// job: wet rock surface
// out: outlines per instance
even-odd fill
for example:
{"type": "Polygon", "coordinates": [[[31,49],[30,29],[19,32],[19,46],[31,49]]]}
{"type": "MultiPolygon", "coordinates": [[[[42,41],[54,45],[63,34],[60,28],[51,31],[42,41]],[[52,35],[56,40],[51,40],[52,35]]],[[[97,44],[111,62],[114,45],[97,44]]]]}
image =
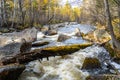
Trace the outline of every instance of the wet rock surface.
{"type": "Polygon", "coordinates": [[[24,71],[25,67],[24,65],[15,64],[11,64],[11,65],[0,66],[0,80],[17,80],[21,73],[24,71]]]}
{"type": "Polygon", "coordinates": [[[77,24],[74,25],[66,24],[65,27],[53,27],[51,28],[57,30],[57,34],[50,36],[52,35],[46,35],[44,32],[44,38],[43,36],[38,39],[39,40],[43,42],[48,40],[49,44],[42,46],[36,49],[43,49],[42,53],[46,54],[49,53],[54,56],[44,58],[39,62],[41,62],[39,65],[33,64],[37,62],[38,64],[38,61],[34,61],[28,64],[27,68],[25,71],[25,73],[22,73],[21,77],[18,79],[22,80],[26,79],[31,80],[29,79],[36,80],[76,80],[85,80],[88,75],[97,75],[102,74],[100,75],[107,74],[114,74],[119,73],[119,64],[111,60],[111,57],[108,51],[103,47],[102,46],[107,44],[105,44],[99,45],[99,41],[101,43],[100,41],[104,41],[104,37],[105,37],[106,37],[106,33],[105,31],[105,35],[100,31],[96,32],[96,28],[94,26],[77,24]],[[88,47],[84,49],[77,48],[79,47],[75,47],[73,48],[78,50],[75,52],[73,52],[71,51],[73,46],[72,45],[90,43],[89,40],[90,41],[94,42],[95,42],[95,38],[96,36],[97,39],[99,36],[99,32],[101,33],[100,36],[103,36],[103,38],[98,39],[98,44],[88,47]],[[66,39],[63,38],[59,41],[58,42],[59,36],[62,34],[70,37],[66,39]],[[88,37],[89,41],[87,41],[87,40],[88,39],[84,40],[83,36],[88,37]],[[66,55],[66,51],[67,49],[67,54],[71,53],[69,54],[71,55],[66,55]],[[89,35],[91,35],[92,34],[92,40],[89,35]],[[72,46],[72,47],[69,47],[68,49],[68,46],[72,46]],[[57,56],[55,55],[53,54],[57,54],[57,56]],[[94,32],[95,34],[95,35],[94,37],[94,32]],[[58,55],[62,54],[61,55],[61,56],[58,55]],[[40,75],[37,74],[39,73],[40,75]],[[66,46],[67,44],[67,47],[66,46]],[[64,46],[66,47],[63,47],[64,46]],[[27,76],[24,76],[25,75],[27,76]],[[33,76],[30,76],[31,75],[33,76]]]}

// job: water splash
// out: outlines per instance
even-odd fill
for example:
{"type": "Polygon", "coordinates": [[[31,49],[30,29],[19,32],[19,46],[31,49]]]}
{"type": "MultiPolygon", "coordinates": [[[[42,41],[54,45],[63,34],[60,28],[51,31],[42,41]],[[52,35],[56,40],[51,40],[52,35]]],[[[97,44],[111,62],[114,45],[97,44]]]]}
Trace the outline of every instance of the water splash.
{"type": "Polygon", "coordinates": [[[31,75],[35,74],[33,79],[33,76],[28,75],[25,76],[24,79],[20,79],[24,76],[24,72],[21,76],[19,80],[35,80],[35,79],[38,80],[85,80],[85,78],[90,74],[86,71],[81,70],[81,68],[85,58],[88,57],[95,57],[99,59],[100,61],[101,62],[106,59],[109,59],[110,58],[108,52],[102,47],[96,46],[92,46],[85,49],[81,50],[80,50],[70,55],[67,55],[63,57],[57,56],[59,57],[54,57],[48,58],[51,60],[47,61],[45,58],[41,63],[39,61],[35,61],[28,64],[26,72],[27,75],[30,71],[31,72],[33,73],[31,75]],[[103,54],[103,56],[98,56],[102,54],[103,54]],[[31,79],[28,78],[32,77],[31,79]]]}

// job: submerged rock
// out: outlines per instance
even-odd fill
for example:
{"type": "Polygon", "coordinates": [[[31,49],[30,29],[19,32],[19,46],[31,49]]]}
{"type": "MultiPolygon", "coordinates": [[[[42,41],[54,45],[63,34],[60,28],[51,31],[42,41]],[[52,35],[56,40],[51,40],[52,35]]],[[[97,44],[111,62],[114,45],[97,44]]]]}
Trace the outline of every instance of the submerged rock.
{"type": "Polygon", "coordinates": [[[18,78],[25,68],[25,66],[23,65],[16,64],[12,64],[10,65],[0,66],[0,80],[17,80],[18,78]]]}
{"type": "Polygon", "coordinates": [[[97,58],[92,58],[86,57],[82,66],[82,69],[87,69],[85,70],[90,69],[97,69],[101,68],[101,64],[97,58]]]}

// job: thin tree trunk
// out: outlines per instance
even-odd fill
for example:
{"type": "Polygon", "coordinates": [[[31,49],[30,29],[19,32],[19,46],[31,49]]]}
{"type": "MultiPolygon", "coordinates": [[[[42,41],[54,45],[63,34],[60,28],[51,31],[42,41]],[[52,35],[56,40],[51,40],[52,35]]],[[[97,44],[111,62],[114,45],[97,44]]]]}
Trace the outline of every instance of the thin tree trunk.
{"type": "Polygon", "coordinates": [[[108,0],[104,0],[105,7],[106,15],[107,25],[110,32],[111,37],[113,42],[113,44],[116,48],[120,50],[120,44],[116,38],[116,37],[113,30],[113,26],[111,20],[111,16],[109,6],[108,0]]]}
{"type": "Polygon", "coordinates": [[[32,0],[29,0],[29,7],[30,5],[29,9],[29,13],[30,23],[30,27],[33,27],[34,20],[33,19],[33,11],[32,0]]]}
{"type": "Polygon", "coordinates": [[[15,19],[16,13],[16,9],[17,5],[16,7],[17,3],[17,0],[14,0],[14,6],[12,18],[12,23],[11,27],[14,27],[15,19]]]}
{"type": "Polygon", "coordinates": [[[2,1],[0,0],[0,26],[4,25],[3,24],[2,13],[2,1]]]}
{"type": "Polygon", "coordinates": [[[20,16],[21,20],[20,20],[23,26],[24,24],[24,16],[23,7],[22,2],[23,4],[23,0],[19,0],[19,4],[20,14],[21,12],[20,16]]]}

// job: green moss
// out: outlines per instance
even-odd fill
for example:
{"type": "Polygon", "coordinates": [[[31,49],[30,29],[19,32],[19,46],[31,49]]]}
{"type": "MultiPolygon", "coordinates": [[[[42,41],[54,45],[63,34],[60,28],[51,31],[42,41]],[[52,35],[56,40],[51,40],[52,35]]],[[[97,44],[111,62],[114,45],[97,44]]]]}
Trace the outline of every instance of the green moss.
{"type": "Polygon", "coordinates": [[[90,43],[88,44],[78,44],[66,46],[53,47],[45,48],[43,50],[44,52],[49,53],[57,54],[61,55],[70,54],[74,52],[80,50],[78,49],[83,49],[87,47],[93,45],[90,43]]]}
{"type": "Polygon", "coordinates": [[[23,25],[25,26],[21,25],[20,25],[16,28],[19,30],[23,30],[27,28],[28,28],[28,24],[23,25]]]}
{"type": "Polygon", "coordinates": [[[10,30],[6,28],[2,29],[0,31],[2,33],[8,33],[10,30]]]}
{"type": "Polygon", "coordinates": [[[112,47],[110,43],[106,43],[104,47],[106,48],[109,53],[111,57],[114,57],[116,53],[116,52],[112,47]]]}

